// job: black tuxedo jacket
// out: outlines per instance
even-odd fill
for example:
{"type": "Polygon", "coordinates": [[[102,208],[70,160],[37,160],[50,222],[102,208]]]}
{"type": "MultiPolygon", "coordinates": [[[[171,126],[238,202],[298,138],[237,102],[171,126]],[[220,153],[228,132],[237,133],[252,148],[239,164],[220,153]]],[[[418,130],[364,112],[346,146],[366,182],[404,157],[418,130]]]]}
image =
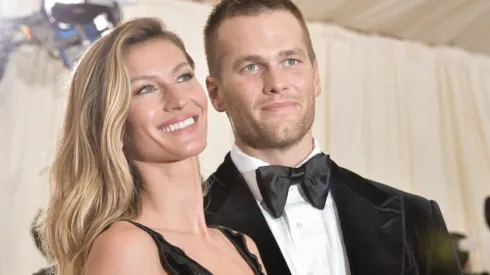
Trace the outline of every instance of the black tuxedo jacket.
{"type": "MultiPolygon", "coordinates": [[[[437,203],[364,178],[332,162],[331,181],[331,194],[335,201],[349,264],[352,275],[393,275],[397,274],[442,275],[458,275],[462,273],[453,244],[450,239],[441,213],[437,203]]],[[[266,269],[269,275],[284,275],[291,274],[279,248],[255,200],[246,183],[228,154],[217,170],[208,180],[210,184],[205,200],[206,218],[208,224],[224,226],[246,234],[255,241],[266,269]]]]}

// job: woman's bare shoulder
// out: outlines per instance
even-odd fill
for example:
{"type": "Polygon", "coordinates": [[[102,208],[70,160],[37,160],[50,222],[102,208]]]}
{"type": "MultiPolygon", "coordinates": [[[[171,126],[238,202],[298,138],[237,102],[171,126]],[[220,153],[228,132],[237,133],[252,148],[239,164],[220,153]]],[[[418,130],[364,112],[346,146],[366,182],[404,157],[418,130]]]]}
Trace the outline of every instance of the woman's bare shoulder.
{"type": "Polygon", "coordinates": [[[161,266],[158,252],[158,248],[150,235],[141,229],[130,223],[125,221],[113,223],[110,227],[97,237],[90,252],[86,265],[85,274],[102,274],[106,275],[118,274],[122,275],[145,274],[166,274],[161,266]]]}

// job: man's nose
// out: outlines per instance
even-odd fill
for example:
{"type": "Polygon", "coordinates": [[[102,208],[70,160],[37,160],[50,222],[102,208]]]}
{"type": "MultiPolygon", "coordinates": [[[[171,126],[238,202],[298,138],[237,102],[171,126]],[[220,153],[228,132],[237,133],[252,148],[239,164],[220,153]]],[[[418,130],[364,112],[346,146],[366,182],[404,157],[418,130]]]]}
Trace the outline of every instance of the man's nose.
{"type": "Polygon", "coordinates": [[[281,93],[288,90],[288,80],[284,71],[280,68],[270,68],[265,72],[264,79],[264,92],[269,94],[276,93],[281,93]]]}

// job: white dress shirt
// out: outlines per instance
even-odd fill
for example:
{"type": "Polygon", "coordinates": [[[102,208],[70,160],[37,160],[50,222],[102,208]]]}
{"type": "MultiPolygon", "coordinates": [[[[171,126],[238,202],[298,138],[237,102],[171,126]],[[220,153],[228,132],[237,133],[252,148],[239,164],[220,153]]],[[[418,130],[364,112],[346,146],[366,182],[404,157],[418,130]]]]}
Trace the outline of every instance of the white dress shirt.
{"type": "MultiPolygon", "coordinates": [[[[255,176],[255,170],[260,167],[270,165],[246,154],[233,144],[230,155],[232,160],[242,175],[257,202],[274,237],[293,275],[346,275],[350,274],[348,262],[343,242],[341,230],[334,201],[330,193],[327,199],[325,207],[322,211],[315,208],[303,198],[298,189],[298,185],[291,185],[283,215],[277,220],[269,214],[262,204],[262,199],[255,176]]],[[[316,139],[314,139],[314,148],[311,153],[298,167],[321,152],[316,139]]]]}

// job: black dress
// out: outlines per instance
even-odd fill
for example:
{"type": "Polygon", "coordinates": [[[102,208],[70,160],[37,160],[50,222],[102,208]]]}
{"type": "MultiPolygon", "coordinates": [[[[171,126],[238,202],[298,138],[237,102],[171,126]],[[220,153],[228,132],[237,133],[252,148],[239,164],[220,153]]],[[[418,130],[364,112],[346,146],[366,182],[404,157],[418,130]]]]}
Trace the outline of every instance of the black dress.
{"type": "MultiPolygon", "coordinates": [[[[155,242],[158,248],[160,261],[163,268],[169,275],[207,275],[212,274],[211,272],[188,256],[186,254],[183,250],[167,242],[161,234],[139,223],[127,220],[150,235],[155,242]]],[[[246,240],[244,235],[223,227],[214,227],[224,234],[237,250],[250,267],[255,275],[263,275],[262,268],[256,256],[249,251],[246,244],[246,240]]]]}

